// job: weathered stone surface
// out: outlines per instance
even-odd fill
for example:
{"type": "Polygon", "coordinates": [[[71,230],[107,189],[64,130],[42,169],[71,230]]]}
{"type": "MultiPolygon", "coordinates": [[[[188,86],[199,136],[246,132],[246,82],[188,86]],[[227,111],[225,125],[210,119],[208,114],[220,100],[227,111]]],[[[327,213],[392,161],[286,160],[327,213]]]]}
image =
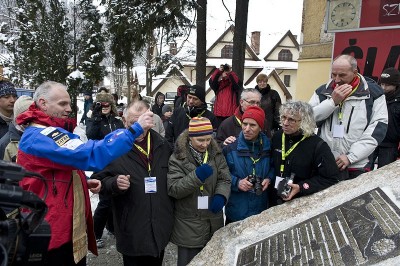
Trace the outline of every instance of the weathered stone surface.
{"type": "Polygon", "coordinates": [[[400,160],[383,168],[365,174],[354,180],[342,182],[328,189],[307,197],[303,197],[276,207],[269,209],[258,215],[236,223],[231,224],[219,230],[200,254],[195,257],[190,265],[321,265],[325,262],[329,265],[400,265],[400,160]]]}

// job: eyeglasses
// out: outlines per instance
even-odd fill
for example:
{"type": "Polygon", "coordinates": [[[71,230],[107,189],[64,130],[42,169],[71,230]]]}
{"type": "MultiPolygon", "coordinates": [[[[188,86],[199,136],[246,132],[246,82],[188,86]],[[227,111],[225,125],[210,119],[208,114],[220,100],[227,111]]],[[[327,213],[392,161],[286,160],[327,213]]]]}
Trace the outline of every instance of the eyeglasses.
{"type": "Polygon", "coordinates": [[[280,117],[281,122],[284,123],[286,121],[290,124],[295,124],[297,122],[301,121],[301,119],[299,120],[293,119],[295,118],[287,117],[283,115],[283,116],[280,117]]]}
{"type": "Polygon", "coordinates": [[[259,106],[260,104],[260,102],[258,101],[253,100],[249,101],[245,99],[242,100],[246,101],[246,102],[251,105],[255,105],[259,106]]]}

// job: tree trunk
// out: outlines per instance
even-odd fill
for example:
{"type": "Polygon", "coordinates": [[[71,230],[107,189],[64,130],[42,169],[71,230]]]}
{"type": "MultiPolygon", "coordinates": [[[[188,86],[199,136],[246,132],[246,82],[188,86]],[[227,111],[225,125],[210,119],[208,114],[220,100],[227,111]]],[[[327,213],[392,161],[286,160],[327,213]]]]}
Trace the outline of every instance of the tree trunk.
{"type": "Polygon", "coordinates": [[[232,69],[237,75],[239,79],[239,85],[243,85],[244,71],[245,56],[246,40],[247,24],[248,16],[248,10],[249,0],[236,0],[235,28],[233,41],[233,45],[234,49],[233,50],[232,69]]]}
{"type": "Polygon", "coordinates": [[[128,93],[127,98],[127,104],[129,105],[131,101],[132,96],[131,95],[131,77],[130,68],[131,67],[127,66],[127,72],[126,70],[127,78],[127,92],[128,90],[127,95],[128,93]]]}
{"type": "Polygon", "coordinates": [[[197,44],[196,42],[197,47],[196,60],[196,84],[201,86],[205,86],[206,78],[206,26],[207,4],[207,0],[198,0],[197,2],[199,6],[197,9],[197,44]]]}

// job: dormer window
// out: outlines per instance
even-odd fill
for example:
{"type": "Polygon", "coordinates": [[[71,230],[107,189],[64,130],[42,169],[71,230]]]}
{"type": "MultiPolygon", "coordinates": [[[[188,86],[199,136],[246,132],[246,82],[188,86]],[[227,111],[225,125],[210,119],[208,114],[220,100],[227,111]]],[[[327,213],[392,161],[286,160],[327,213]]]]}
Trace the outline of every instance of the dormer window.
{"type": "Polygon", "coordinates": [[[278,56],[278,60],[281,61],[292,61],[292,54],[290,50],[288,49],[283,49],[279,52],[278,56]]]}
{"type": "Polygon", "coordinates": [[[224,58],[233,58],[233,45],[226,45],[222,48],[221,53],[221,57],[224,58]]]}

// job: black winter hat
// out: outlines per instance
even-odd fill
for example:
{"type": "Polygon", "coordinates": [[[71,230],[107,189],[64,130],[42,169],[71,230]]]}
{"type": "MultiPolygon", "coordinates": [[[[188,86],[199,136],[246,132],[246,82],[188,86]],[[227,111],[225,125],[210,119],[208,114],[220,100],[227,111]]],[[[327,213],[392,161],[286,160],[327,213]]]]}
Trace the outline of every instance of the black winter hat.
{"type": "Polygon", "coordinates": [[[197,85],[192,85],[194,86],[189,87],[188,92],[188,94],[193,95],[197,97],[204,103],[205,103],[205,88],[201,86],[197,85]]]}
{"type": "Polygon", "coordinates": [[[400,71],[392,67],[384,70],[381,75],[380,82],[381,83],[392,85],[396,85],[394,86],[400,85],[400,71]]]}
{"type": "Polygon", "coordinates": [[[6,96],[8,95],[12,95],[16,96],[17,94],[16,90],[13,84],[10,82],[2,80],[0,80],[0,97],[6,96]]]}

